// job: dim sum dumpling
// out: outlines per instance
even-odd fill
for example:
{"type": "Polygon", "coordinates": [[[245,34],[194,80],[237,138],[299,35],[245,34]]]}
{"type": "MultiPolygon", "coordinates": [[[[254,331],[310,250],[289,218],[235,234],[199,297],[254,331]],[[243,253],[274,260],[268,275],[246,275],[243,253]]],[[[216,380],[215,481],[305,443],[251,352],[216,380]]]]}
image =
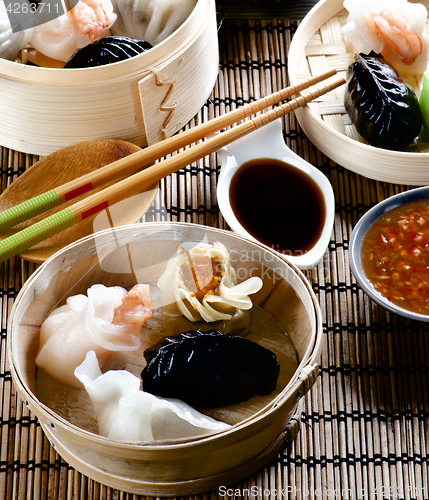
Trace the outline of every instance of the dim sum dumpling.
{"type": "Polygon", "coordinates": [[[196,0],[113,0],[114,11],[118,17],[116,22],[112,27],[112,35],[125,36],[146,41],[153,45],[159,44],[183,24],[190,15],[196,4],[196,0]]]}
{"type": "Polygon", "coordinates": [[[35,363],[56,379],[73,386],[81,387],[74,374],[75,368],[81,364],[89,350],[95,350],[102,369],[121,368],[125,365],[126,352],[138,349],[140,342],[138,337],[143,323],[153,315],[154,311],[148,285],[137,285],[128,292],[123,287],[108,287],[98,284],[89,288],[86,295],[80,294],[68,298],[66,304],[54,310],[43,322],[40,330],[39,349],[35,363]]]}
{"type": "Polygon", "coordinates": [[[167,263],[167,267],[158,282],[158,286],[164,294],[164,302],[166,306],[175,303],[182,314],[191,321],[201,321],[212,322],[222,320],[229,320],[237,309],[248,310],[254,305],[248,296],[259,291],[262,286],[262,280],[258,277],[252,277],[238,284],[235,270],[232,266],[229,253],[225,246],[219,242],[212,244],[201,243],[186,252],[182,246],[178,251],[177,255],[167,263]]]}
{"type": "Polygon", "coordinates": [[[421,74],[426,71],[428,59],[429,45],[429,36],[427,32],[427,9],[422,3],[411,3],[406,0],[344,0],[344,7],[349,13],[346,23],[341,30],[352,45],[355,52],[368,54],[372,51],[383,56],[401,75],[421,74]]]}
{"type": "Polygon", "coordinates": [[[0,57],[9,60],[14,61],[19,51],[27,45],[32,37],[33,29],[30,29],[14,33],[11,26],[4,2],[0,1],[0,57]]]}
{"type": "Polygon", "coordinates": [[[140,379],[129,372],[122,370],[112,370],[102,374],[94,351],[89,351],[83,363],[75,371],[76,376],[84,386],[90,398],[98,418],[99,434],[109,438],[124,441],[149,441],[167,439],[187,438],[216,432],[227,429],[229,425],[215,420],[201,413],[179,400],[160,398],[140,390],[140,379]]]}
{"type": "Polygon", "coordinates": [[[143,389],[152,394],[162,397],[177,398],[191,405],[215,408],[243,402],[256,395],[269,395],[275,390],[280,372],[280,364],[274,352],[252,340],[244,337],[225,334],[215,330],[203,332],[196,329],[173,336],[164,338],[143,352],[147,363],[141,374],[143,382],[143,389]]]}
{"type": "Polygon", "coordinates": [[[95,0],[91,3],[80,0],[77,4],[71,11],[67,11],[61,16],[35,27],[29,44],[38,51],[46,56],[59,61],[67,62],[71,57],[75,51],[86,46],[95,40],[102,38],[111,34],[110,28],[117,18],[113,11],[113,6],[110,0],[95,0]],[[92,7],[94,3],[97,7],[92,7]]]}

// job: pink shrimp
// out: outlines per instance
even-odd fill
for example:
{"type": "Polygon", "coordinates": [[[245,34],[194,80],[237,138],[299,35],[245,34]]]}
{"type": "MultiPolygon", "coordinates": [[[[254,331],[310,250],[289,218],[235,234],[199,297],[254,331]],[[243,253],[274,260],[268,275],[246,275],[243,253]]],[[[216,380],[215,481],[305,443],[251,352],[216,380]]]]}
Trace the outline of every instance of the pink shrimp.
{"type": "Polygon", "coordinates": [[[402,62],[409,65],[413,64],[422,51],[422,42],[419,36],[408,25],[400,13],[393,12],[388,9],[384,9],[378,14],[372,14],[373,19],[377,36],[380,40],[384,41],[397,53],[402,57],[402,62]]]}
{"type": "Polygon", "coordinates": [[[137,284],[128,292],[123,296],[121,305],[117,306],[114,312],[114,317],[112,323],[118,325],[135,325],[142,324],[153,315],[155,311],[153,306],[153,302],[149,295],[149,286],[144,284],[137,284]]]}
{"type": "Polygon", "coordinates": [[[80,0],[71,11],[75,24],[81,33],[88,35],[91,41],[94,41],[101,33],[105,29],[109,27],[109,21],[105,11],[104,11],[101,0],[80,0]]]}

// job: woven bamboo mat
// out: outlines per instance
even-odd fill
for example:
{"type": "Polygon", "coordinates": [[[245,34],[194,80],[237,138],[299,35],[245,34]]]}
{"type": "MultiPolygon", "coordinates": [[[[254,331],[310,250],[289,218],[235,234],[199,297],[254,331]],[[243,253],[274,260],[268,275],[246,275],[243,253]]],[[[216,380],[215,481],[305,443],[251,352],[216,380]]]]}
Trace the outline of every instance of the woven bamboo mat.
{"type": "MultiPolygon", "coordinates": [[[[317,267],[306,273],[321,304],[324,334],[320,376],[305,400],[301,420],[301,429],[296,439],[266,467],[245,480],[226,488],[191,498],[264,498],[373,500],[378,499],[429,499],[428,455],[429,451],[429,345],[426,326],[391,315],[369,300],[356,285],[348,266],[348,244],[351,231],[360,216],[375,203],[408,187],[372,181],[344,169],[317,151],[301,131],[293,115],[283,120],[285,140],[292,149],[322,170],[332,182],[336,197],[336,216],[331,242],[323,260],[317,267]]],[[[6,321],[15,297],[22,285],[35,269],[34,265],[17,259],[1,265],[0,438],[0,499],[78,499],[109,500],[142,498],[103,486],[78,473],[60,458],[44,436],[37,420],[16,396],[11,380],[6,354],[6,321]]],[[[221,69],[212,95],[190,126],[287,85],[287,51],[297,23],[290,21],[225,21],[219,31],[221,69]]],[[[163,181],[154,205],[144,219],[183,221],[228,229],[218,210],[215,189],[220,166],[217,156],[213,154],[163,181]]],[[[2,167],[2,190],[38,158],[0,148],[2,167]]]]}

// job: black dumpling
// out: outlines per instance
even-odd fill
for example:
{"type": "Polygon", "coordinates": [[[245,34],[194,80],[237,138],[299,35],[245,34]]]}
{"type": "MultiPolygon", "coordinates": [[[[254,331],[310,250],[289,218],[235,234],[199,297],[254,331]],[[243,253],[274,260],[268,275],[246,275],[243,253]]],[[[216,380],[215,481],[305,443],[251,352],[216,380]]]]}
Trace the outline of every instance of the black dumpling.
{"type": "Polygon", "coordinates": [[[86,68],[106,65],[125,60],[147,51],[153,47],[147,42],[126,37],[114,36],[109,36],[96,41],[76,51],[64,67],[69,69],[86,68]]]}
{"type": "Polygon", "coordinates": [[[371,53],[370,55],[356,54],[354,63],[349,66],[347,72],[347,88],[344,102],[347,113],[361,136],[370,144],[376,147],[393,150],[402,151],[419,135],[422,125],[421,111],[417,97],[413,90],[381,56],[371,53]]]}
{"type": "Polygon", "coordinates": [[[142,370],[143,390],[158,396],[179,399],[191,405],[215,408],[245,401],[255,395],[267,395],[274,391],[279,374],[279,363],[274,353],[253,341],[243,337],[225,334],[214,330],[207,332],[194,330],[167,338],[143,352],[148,365],[142,370]]]}

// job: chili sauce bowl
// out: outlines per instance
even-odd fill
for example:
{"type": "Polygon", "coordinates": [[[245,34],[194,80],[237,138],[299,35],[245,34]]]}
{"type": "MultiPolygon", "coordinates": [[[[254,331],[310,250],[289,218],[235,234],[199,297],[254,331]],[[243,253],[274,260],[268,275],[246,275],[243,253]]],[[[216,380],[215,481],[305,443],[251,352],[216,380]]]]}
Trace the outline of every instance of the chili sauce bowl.
{"type": "MultiPolygon", "coordinates": [[[[409,309],[398,304],[397,300],[393,301],[377,290],[372,281],[367,275],[362,257],[368,252],[365,252],[364,242],[369,230],[375,226],[387,212],[417,201],[429,200],[429,186],[425,186],[406,191],[392,196],[379,203],[366,212],[359,220],[352,232],[349,249],[349,259],[352,272],[363,291],[378,304],[387,310],[398,315],[414,320],[429,322],[429,314],[422,314],[409,309]]],[[[413,277],[419,276],[419,274],[414,272],[413,277]]],[[[416,286],[414,291],[419,292],[416,286]]],[[[427,271],[429,280],[429,270],[425,270],[427,271]]],[[[424,277],[420,272],[420,277],[424,277]]],[[[409,290],[413,290],[412,285],[409,290]]]]}
{"type": "Polygon", "coordinates": [[[237,140],[220,150],[221,168],[217,189],[217,198],[220,211],[231,229],[240,235],[263,244],[280,254],[301,269],[309,269],[317,265],[324,256],[331,237],[335,211],[335,201],[332,187],[328,179],[322,172],[289,149],[283,139],[281,121],[275,121],[237,140]]]}

